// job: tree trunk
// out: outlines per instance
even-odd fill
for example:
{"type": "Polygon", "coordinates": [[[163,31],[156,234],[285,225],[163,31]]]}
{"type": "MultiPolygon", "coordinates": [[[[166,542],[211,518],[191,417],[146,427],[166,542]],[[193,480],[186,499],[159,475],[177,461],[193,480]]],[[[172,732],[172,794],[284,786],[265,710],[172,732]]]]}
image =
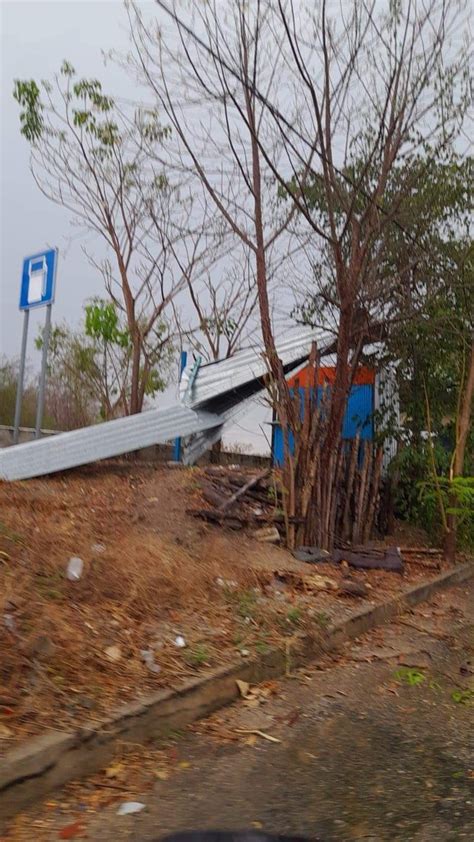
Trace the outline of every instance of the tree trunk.
{"type": "MultiPolygon", "coordinates": [[[[474,389],[474,340],[473,338],[465,383],[460,384],[461,393],[459,404],[459,409],[456,421],[456,435],[455,448],[450,473],[450,481],[463,474],[466,445],[470,427],[474,389]]],[[[456,555],[457,531],[457,520],[455,514],[447,514],[447,530],[444,541],[444,551],[445,557],[449,562],[454,563],[456,555]]],[[[457,504],[456,494],[451,493],[449,499],[449,506],[454,508],[457,504]]]]}
{"type": "Polygon", "coordinates": [[[141,337],[136,333],[132,338],[133,347],[132,352],[131,390],[130,399],[130,409],[129,414],[132,415],[141,412],[143,401],[143,397],[140,401],[140,373],[141,351],[141,337]]]}

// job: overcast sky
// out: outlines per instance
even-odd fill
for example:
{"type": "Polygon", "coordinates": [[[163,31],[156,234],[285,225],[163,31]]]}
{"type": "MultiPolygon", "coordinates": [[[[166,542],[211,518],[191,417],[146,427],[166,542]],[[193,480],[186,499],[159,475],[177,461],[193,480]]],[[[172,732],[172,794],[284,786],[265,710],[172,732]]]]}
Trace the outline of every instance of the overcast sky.
{"type": "MultiPolygon", "coordinates": [[[[78,324],[85,299],[103,291],[102,279],[94,271],[80,248],[85,238],[71,226],[68,211],[54,205],[39,192],[29,169],[29,149],[19,130],[18,106],[11,95],[15,78],[38,79],[51,78],[66,57],[81,75],[101,78],[106,89],[114,94],[133,97],[132,83],[121,70],[108,61],[105,67],[101,50],[125,50],[128,46],[127,23],[122,0],[59,0],[55,2],[40,0],[0,0],[1,22],[1,184],[0,250],[1,254],[0,299],[0,353],[10,357],[19,356],[23,315],[18,310],[22,258],[48,247],[59,247],[59,261],[53,321],[65,320],[74,325],[78,324]]],[[[267,450],[266,438],[259,431],[259,426],[269,413],[257,410],[230,432],[226,440],[246,442],[258,450],[267,450]]],[[[31,311],[28,354],[31,370],[39,367],[39,354],[33,343],[44,320],[45,309],[31,311]]],[[[166,403],[173,398],[174,390],[170,389],[165,398],[166,403]]],[[[143,4],[155,9],[155,5],[151,2],[143,4]]]]}
{"type": "MultiPolygon", "coordinates": [[[[77,324],[85,298],[102,291],[102,282],[80,249],[84,239],[71,226],[68,212],[53,204],[40,194],[29,169],[29,146],[19,133],[18,105],[12,98],[13,81],[17,78],[51,78],[66,57],[82,75],[100,77],[112,91],[124,93],[131,83],[122,72],[109,62],[105,68],[101,52],[112,48],[125,49],[129,41],[123,6],[121,0],[94,0],[46,2],[39,0],[0,0],[1,14],[1,109],[2,117],[1,140],[1,269],[0,288],[1,318],[0,351],[10,357],[19,354],[22,317],[18,309],[20,275],[23,257],[49,246],[60,248],[56,300],[52,317],[57,322],[64,318],[77,324]]],[[[29,354],[32,365],[36,363],[37,352],[30,346],[44,318],[44,309],[31,313],[29,354]]]]}

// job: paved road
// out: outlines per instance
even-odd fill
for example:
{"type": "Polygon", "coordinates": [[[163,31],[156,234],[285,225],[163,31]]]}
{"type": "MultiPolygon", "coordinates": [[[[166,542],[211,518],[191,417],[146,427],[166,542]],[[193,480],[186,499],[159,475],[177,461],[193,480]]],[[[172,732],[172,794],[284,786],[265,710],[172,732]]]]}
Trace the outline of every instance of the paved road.
{"type": "MultiPolygon", "coordinates": [[[[452,692],[472,684],[472,676],[466,675],[467,661],[474,663],[474,584],[437,596],[429,608],[422,606],[403,619],[419,628],[402,623],[373,632],[348,646],[342,660],[280,682],[276,695],[258,707],[241,702],[202,725],[197,733],[188,734],[176,744],[177,769],[168,780],[158,780],[151,788],[133,796],[146,804],[146,810],[136,816],[118,817],[117,803],[86,817],[86,839],[108,842],[112,840],[151,840],[175,829],[209,827],[231,829],[254,826],[281,833],[299,833],[330,842],[404,840],[439,842],[446,840],[474,840],[474,722],[472,705],[453,702],[452,692]],[[276,744],[257,737],[254,745],[244,744],[247,737],[239,736],[239,742],[227,742],[221,737],[238,729],[259,729],[280,739],[276,744]],[[416,687],[393,679],[400,660],[424,677],[416,687]],[[425,635],[420,628],[432,629],[425,635]]],[[[43,838],[56,839],[60,827],[75,817],[60,815],[43,838]]]]}

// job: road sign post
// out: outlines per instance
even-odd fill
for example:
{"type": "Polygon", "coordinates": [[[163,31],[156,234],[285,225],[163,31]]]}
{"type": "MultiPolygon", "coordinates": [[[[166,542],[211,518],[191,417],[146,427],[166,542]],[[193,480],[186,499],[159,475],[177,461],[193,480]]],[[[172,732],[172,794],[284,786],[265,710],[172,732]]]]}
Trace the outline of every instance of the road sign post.
{"type": "Polygon", "coordinates": [[[13,442],[17,445],[19,438],[19,432],[21,417],[22,398],[23,394],[24,373],[26,356],[29,316],[29,308],[23,312],[24,314],[22,340],[19,372],[18,379],[16,399],[14,425],[13,442]]]}
{"type": "Polygon", "coordinates": [[[24,318],[19,373],[15,408],[14,431],[14,444],[18,443],[19,435],[27,345],[29,318],[29,312],[32,308],[47,306],[43,338],[42,359],[36,419],[35,438],[40,438],[44,407],[47,365],[47,359],[51,322],[51,311],[54,300],[58,251],[57,249],[50,249],[28,257],[24,258],[21,283],[19,308],[24,311],[24,318]]]}
{"type": "Polygon", "coordinates": [[[47,366],[47,359],[49,344],[51,321],[51,316],[52,304],[47,304],[45,324],[43,335],[42,358],[37,407],[35,434],[35,440],[41,437],[41,428],[44,410],[45,394],[47,366]]]}

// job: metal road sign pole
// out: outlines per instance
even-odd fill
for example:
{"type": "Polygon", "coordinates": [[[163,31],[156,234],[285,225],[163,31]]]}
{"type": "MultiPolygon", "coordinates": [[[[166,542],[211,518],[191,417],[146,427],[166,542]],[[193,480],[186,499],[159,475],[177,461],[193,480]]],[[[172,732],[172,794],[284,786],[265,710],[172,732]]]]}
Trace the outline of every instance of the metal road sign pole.
{"type": "Polygon", "coordinates": [[[19,431],[21,418],[21,414],[23,391],[24,376],[26,356],[29,318],[29,311],[28,309],[24,311],[23,330],[22,339],[19,371],[16,398],[14,424],[14,431],[13,438],[14,444],[17,444],[19,439],[19,431]]]}
{"type": "Polygon", "coordinates": [[[41,435],[41,428],[43,417],[45,397],[45,392],[47,369],[47,359],[49,344],[51,321],[52,304],[48,304],[46,308],[46,315],[44,332],[43,337],[42,358],[38,397],[36,418],[35,439],[39,439],[41,435]]]}

